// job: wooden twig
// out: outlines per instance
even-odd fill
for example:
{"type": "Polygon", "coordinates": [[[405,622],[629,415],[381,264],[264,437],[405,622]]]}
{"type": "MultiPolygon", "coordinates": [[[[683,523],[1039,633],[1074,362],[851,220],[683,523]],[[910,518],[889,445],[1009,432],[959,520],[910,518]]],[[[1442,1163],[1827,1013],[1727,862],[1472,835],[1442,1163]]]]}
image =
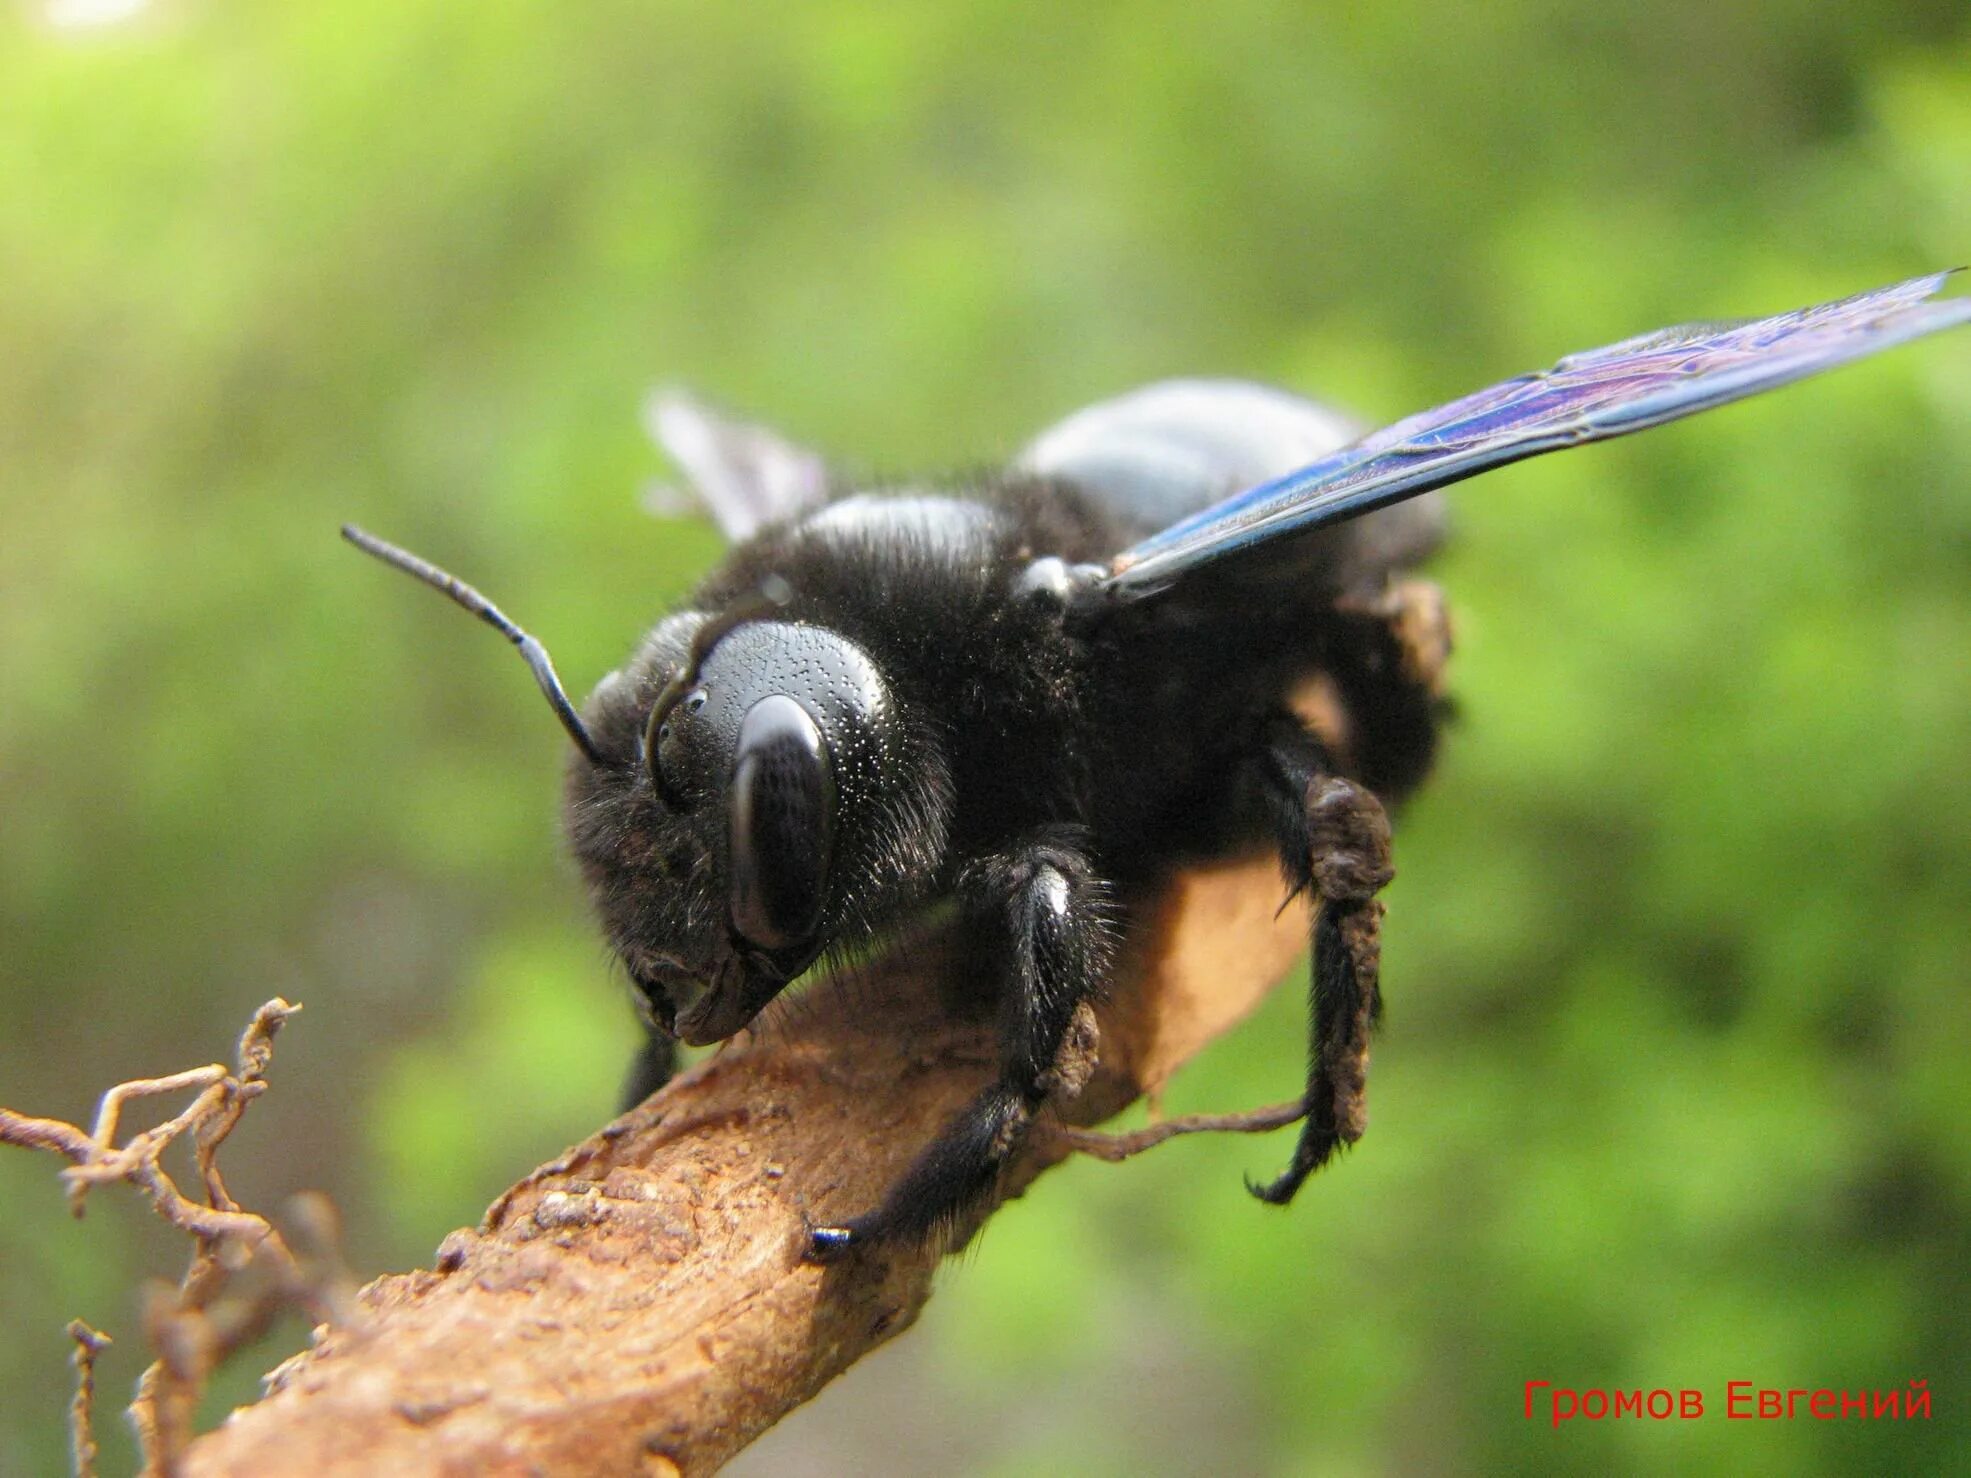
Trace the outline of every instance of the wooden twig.
{"type": "MultiPolygon", "coordinates": [[[[520,1181],[496,1201],[479,1227],[448,1236],[432,1269],[381,1278],[356,1296],[354,1312],[269,1376],[266,1396],[189,1446],[189,1474],[707,1473],[872,1348],[910,1326],[928,1295],[939,1249],[882,1249],[824,1269],[801,1261],[807,1225],[867,1210],[994,1068],[992,1022],[955,1016],[946,989],[960,966],[948,938],[934,932],[846,977],[820,982],[634,1111],[520,1181]]],[[[1185,873],[1147,901],[1096,1024],[1093,1071],[1059,1116],[1070,1127],[1100,1122],[1142,1093],[1159,1091],[1175,1068],[1247,1014],[1305,945],[1308,917],[1298,904],[1276,915],[1280,886],[1274,863],[1257,860],[1185,873]]],[[[1014,1195],[1072,1146],[1058,1134],[1039,1133],[1016,1164],[1004,1190],[1014,1195]]],[[[1153,1131],[1160,1140],[1198,1125],[1178,1120],[1153,1131]]]]}
{"type": "Polygon", "coordinates": [[[95,1362],[102,1350],[111,1344],[110,1338],[78,1319],[68,1325],[67,1332],[75,1346],[71,1358],[76,1374],[76,1389],[70,1405],[70,1440],[72,1465],[76,1478],[96,1478],[98,1449],[94,1436],[93,1415],[95,1362]]]}

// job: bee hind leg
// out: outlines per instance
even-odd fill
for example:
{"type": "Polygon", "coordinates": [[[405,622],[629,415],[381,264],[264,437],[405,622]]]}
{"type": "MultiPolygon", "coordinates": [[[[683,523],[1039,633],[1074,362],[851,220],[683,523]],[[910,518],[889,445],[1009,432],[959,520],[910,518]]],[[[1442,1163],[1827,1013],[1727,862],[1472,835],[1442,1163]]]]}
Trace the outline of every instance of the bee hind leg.
{"type": "Polygon", "coordinates": [[[1434,764],[1440,727],[1452,708],[1444,693],[1444,674],[1452,649],[1452,626],[1442,591],[1428,580],[1393,580],[1371,592],[1344,597],[1333,606],[1336,620],[1326,643],[1325,665],[1343,700],[1347,770],[1380,795],[1401,798],[1415,789],[1434,764]]]}
{"type": "Polygon", "coordinates": [[[1276,719],[1260,769],[1287,880],[1294,893],[1310,892],[1316,904],[1311,967],[1309,1064],[1305,1095],[1306,1115],[1290,1167],[1269,1184],[1248,1184],[1255,1197],[1273,1204],[1289,1203],[1307,1177],[1364,1132],[1369,1036],[1382,1011],[1379,985],[1381,902],[1376,895],[1392,876],[1389,824],[1381,803],[1371,791],[1337,774],[1323,745],[1298,720],[1276,719]]]}

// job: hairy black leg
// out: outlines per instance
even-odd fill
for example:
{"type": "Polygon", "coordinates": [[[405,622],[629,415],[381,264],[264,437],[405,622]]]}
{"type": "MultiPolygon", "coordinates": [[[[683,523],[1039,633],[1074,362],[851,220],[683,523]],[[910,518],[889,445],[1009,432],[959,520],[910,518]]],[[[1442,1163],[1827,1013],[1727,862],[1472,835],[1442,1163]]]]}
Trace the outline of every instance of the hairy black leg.
{"type": "Polygon", "coordinates": [[[909,1169],[878,1209],[841,1225],[812,1229],[809,1256],[825,1260],[859,1243],[892,1240],[918,1243],[941,1233],[990,1192],[1026,1133],[1035,1110],[1070,1073],[1076,1019],[1106,976],[1108,935],[1103,912],[1105,890],[1065,832],[1038,838],[1016,851],[983,860],[968,869],[959,899],[973,934],[1001,955],[1000,1065],[998,1078],[961,1110],[909,1169]]]}
{"type": "Polygon", "coordinates": [[[1354,1142],[1363,1133],[1369,1032],[1380,1015],[1379,969],[1382,905],[1375,895],[1391,878],[1389,826],[1381,804],[1370,791],[1336,774],[1322,745],[1297,721],[1283,716],[1270,726],[1261,770],[1285,871],[1295,892],[1311,890],[1316,901],[1310,993],[1310,1036],[1305,1118],[1290,1168],[1268,1185],[1249,1186],[1260,1199],[1284,1205],[1341,1144],[1354,1142]]]}
{"type": "Polygon", "coordinates": [[[651,1028],[642,1047],[633,1060],[620,1095],[619,1112],[628,1112],[664,1086],[677,1070],[678,1045],[675,1038],[651,1028]]]}
{"type": "Polygon", "coordinates": [[[1325,655],[1327,669],[1340,693],[1347,724],[1346,746],[1350,773],[1379,795],[1400,798],[1414,789],[1426,776],[1435,757],[1439,727],[1449,705],[1443,695],[1443,673],[1453,645],[1443,593],[1430,581],[1404,580],[1337,601],[1338,625],[1325,655]]]}

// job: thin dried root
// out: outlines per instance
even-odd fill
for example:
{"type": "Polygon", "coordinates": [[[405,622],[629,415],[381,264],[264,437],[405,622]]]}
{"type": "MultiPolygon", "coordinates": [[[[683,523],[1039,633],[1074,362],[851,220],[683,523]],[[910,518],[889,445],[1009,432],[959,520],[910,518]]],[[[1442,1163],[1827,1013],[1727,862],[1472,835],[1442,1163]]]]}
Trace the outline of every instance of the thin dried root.
{"type": "MultiPolygon", "coordinates": [[[[218,1064],[116,1085],[103,1094],[91,1131],[65,1121],[35,1118],[0,1108],[0,1142],[58,1153],[74,1163],[62,1173],[73,1214],[82,1215],[88,1192],[101,1183],[123,1181],[144,1192],[161,1218],[194,1237],[194,1254],[178,1285],[157,1285],[145,1301],[145,1327],[158,1357],[141,1378],[129,1414],[138,1435],[146,1472],[177,1472],[200,1396],[213,1369],[233,1351],[257,1337],[280,1313],[297,1307],[324,1321],[347,1304],[348,1277],[334,1248],[337,1219],[321,1198],[297,1199],[296,1232],[300,1254],[264,1216],[243,1210],[226,1189],[215,1158],[251,1100],[265,1091],[274,1035],[300,1007],[277,998],[259,1008],[241,1037],[233,1072],[218,1064]],[[124,1108],[132,1100],[188,1091],[196,1095],[182,1111],[119,1145],[115,1142],[124,1108]],[[163,1151],[189,1133],[203,1201],[186,1195],[161,1165],[163,1151]],[[259,1283],[244,1295],[231,1292],[237,1280],[251,1271],[259,1283]]],[[[94,1363],[108,1338],[76,1320],[70,1327],[78,1385],[70,1411],[72,1457],[78,1475],[93,1475],[98,1452],[93,1435],[94,1363]]]]}
{"type": "Polygon", "coordinates": [[[76,1346],[71,1358],[77,1377],[76,1390],[70,1405],[70,1437],[72,1464],[76,1478],[96,1478],[98,1449],[93,1433],[94,1365],[99,1353],[112,1343],[109,1337],[78,1319],[70,1322],[66,1331],[76,1346]]]}

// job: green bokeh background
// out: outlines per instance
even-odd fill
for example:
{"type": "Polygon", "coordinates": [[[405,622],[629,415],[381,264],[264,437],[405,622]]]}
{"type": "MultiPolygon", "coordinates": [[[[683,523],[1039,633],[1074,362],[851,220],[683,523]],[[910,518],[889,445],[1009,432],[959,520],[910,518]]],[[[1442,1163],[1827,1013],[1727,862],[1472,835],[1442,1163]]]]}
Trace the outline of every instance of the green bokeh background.
{"type": "MultiPolygon", "coordinates": [[[[87,0],[15,0],[0,31],[0,1102],[75,1117],[109,1081],[210,1060],[268,995],[306,1001],[232,1155],[234,1188],[253,1205],[322,1186],[343,1206],[359,1270],[414,1265],[507,1181],[608,1112],[633,1031],[555,834],[561,737],[513,660],[482,632],[340,548],[334,525],[353,516],[478,580],[543,637],[582,688],[716,555],[709,531],[640,513],[637,492],[666,471],[635,419],[647,384],[679,377],[865,466],[923,469],[995,458],[1072,406],[1167,373],[1251,374],[1387,418],[1572,350],[1674,320],[1793,307],[1971,256],[1971,23],[1957,3],[1550,4],[725,5],[367,0],[300,6],[160,0],[115,25],[61,27],[87,0]]],[[[1457,542],[1435,565],[1460,617],[1459,724],[1434,785],[1401,819],[1370,1139],[1280,1215],[1239,1192],[1287,1143],[1186,1141],[1124,1167],[1070,1165],[998,1217],[911,1334],[773,1435],[745,1472],[1965,1471],[1971,1437],[1971,339],[1961,335],[1667,431],[1502,472],[1456,493],[1457,542]],[[1931,1422],[1727,1422],[1724,1383],[1887,1390],[1915,1377],[1935,1391],[1931,1422]],[[1706,1390],[1704,1421],[1527,1422],[1520,1389],[1528,1382],[1706,1390]]],[[[132,1199],[107,1192],[70,1225],[48,1159],[0,1155],[0,1473],[59,1469],[69,1316],[123,1336],[104,1366],[111,1407],[141,1366],[136,1289],[182,1256],[132,1199]]],[[[1300,992],[1290,988],[1178,1082],[1172,1111],[1276,1100],[1298,1077],[1300,992]]],[[[214,1397],[220,1411],[302,1336],[289,1327],[214,1397]]]]}

